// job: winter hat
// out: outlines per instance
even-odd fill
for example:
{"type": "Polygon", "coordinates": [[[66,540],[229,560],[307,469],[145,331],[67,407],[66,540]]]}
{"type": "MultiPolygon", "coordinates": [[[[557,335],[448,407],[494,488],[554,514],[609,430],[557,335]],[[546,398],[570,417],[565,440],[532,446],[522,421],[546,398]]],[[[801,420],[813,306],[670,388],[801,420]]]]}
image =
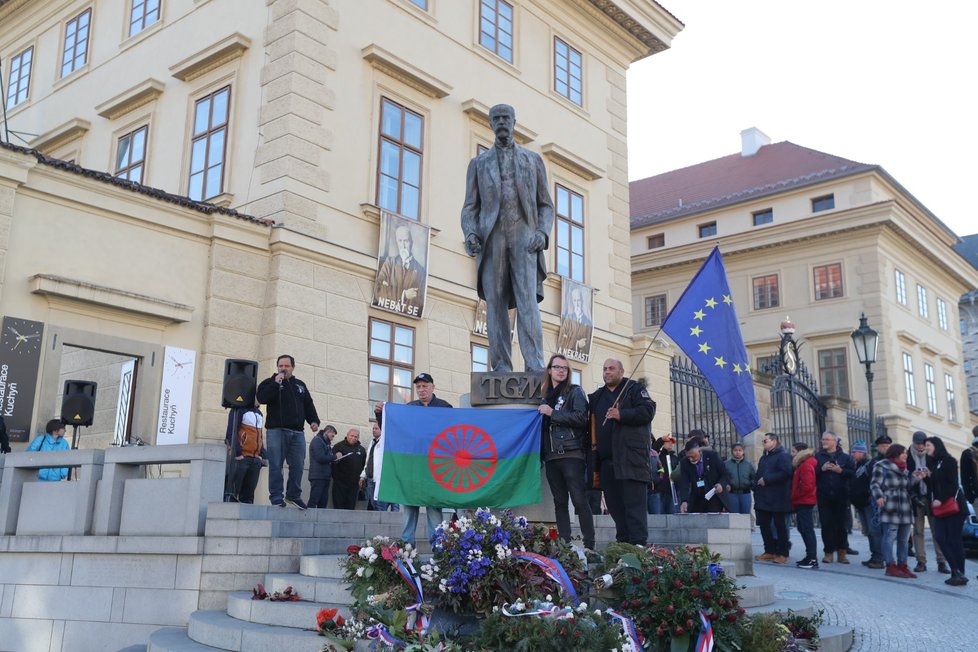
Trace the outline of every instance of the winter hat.
{"type": "Polygon", "coordinates": [[[866,443],[862,440],[857,440],[853,445],[851,449],[851,453],[856,453],[860,452],[864,453],[868,453],[868,449],[866,443]]]}
{"type": "Polygon", "coordinates": [[[922,431],[915,431],[912,436],[912,442],[915,444],[921,444],[925,442],[927,438],[927,434],[922,431]]]}

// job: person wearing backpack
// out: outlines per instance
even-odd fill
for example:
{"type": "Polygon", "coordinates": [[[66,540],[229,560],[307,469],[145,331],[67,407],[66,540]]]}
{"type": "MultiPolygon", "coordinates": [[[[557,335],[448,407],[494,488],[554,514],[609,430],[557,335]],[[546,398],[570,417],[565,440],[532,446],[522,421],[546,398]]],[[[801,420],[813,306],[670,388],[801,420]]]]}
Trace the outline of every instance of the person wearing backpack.
{"type": "Polygon", "coordinates": [[[256,400],[249,406],[232,408],[229,413],[225,442],[233,459],[229,481],[228,493],[230,502],[253,504],[255,491],[257,486],[262,465],[262,460],[266,455],[263,427],[264,419],[256,400]]]}

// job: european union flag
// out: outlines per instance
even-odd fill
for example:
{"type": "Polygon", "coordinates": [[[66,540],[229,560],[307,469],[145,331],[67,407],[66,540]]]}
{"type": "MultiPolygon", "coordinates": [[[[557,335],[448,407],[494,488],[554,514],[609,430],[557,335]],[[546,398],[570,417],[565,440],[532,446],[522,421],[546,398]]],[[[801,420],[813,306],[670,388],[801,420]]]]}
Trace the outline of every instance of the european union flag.
{"type": "Polygon", "coordinates": [[[662,324],[662,329],[697,366],[718,395],[719,400],[740,435],[744,436],[761,426],[751,375],[751,370],[719,248],[716,246],[662,324]]]}

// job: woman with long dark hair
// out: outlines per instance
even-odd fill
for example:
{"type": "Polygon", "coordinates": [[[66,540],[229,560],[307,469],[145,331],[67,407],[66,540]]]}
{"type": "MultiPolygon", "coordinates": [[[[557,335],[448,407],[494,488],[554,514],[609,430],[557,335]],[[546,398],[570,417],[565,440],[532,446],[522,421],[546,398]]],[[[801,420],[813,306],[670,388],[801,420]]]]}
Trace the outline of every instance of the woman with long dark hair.
{"type": "Polygon", "coordinates": [[[943,551],[951,570],[951,577],[944,582],[952,586],[963,586],[969,582],[964,573],[965,563],[965,555],[961,531],[968,511],[958,484],[958,464],[956,459],[949,453],[940,437],[932,436],[925,439],[925,452],[933,462],[929,479],[927,481],[932,510],[935,510],[950,500],[955,500],[958,508],[955,513],[943,516],[934,513],[934,539],[943,551]]]}
{"type": "Polygon", "coordinates": [[[582,388],[569,382],[570,370],[567,359],[560,355],[553,355],[547,364],[545,381],[543,387],[544,399],[538,410],[543,415],[542,436],[542,458],[546,465],[546,475],[553,496],[557,531],[562,539],[570,542],[571,536],[568,496],[578,515],[585,549],[594,550],[595,534],[593,518],[587,498],[585,482],[585,438],[588,422],[588,399],[582,388]]]}

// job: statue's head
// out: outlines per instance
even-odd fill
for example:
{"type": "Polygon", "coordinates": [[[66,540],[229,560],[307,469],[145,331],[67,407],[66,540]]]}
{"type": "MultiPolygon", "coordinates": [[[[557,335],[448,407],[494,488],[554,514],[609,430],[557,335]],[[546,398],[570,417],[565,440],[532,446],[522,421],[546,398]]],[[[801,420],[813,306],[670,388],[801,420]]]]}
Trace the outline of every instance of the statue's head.
{"type": "Polygon", "coordinates": [[[494,133],[498,139],[505,141],[511,140],[516,123],[515,114],[515,110],[512,106],[505,104],[497,104],[490,109],[489,114],[489,121],[494,133]]]}

